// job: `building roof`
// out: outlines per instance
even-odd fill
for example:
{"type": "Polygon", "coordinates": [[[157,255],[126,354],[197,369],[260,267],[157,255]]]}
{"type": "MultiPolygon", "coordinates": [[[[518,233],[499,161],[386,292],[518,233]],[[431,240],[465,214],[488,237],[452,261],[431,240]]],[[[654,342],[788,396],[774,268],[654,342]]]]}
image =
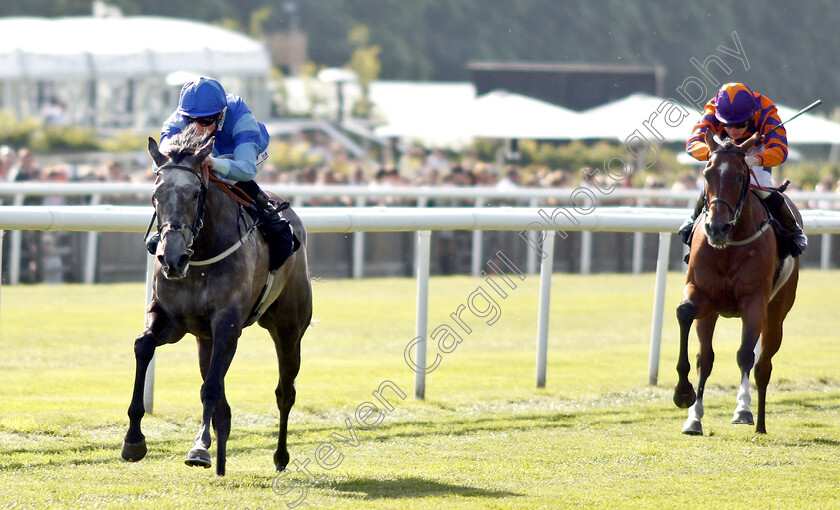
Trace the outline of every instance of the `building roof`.
{"type": "Polygon", "coordinates": [[[61,17],[57,18],[13,17],[0,18],[0,79],[40,79],[80,77],[147,75],[151,74],[164,75],[178,71],[190,71],[209,74],[267,74],[271,67],[268,51],[262,43],[242,34],[216,26],[189,20],[148,16],[129,17],[61,17]]]}

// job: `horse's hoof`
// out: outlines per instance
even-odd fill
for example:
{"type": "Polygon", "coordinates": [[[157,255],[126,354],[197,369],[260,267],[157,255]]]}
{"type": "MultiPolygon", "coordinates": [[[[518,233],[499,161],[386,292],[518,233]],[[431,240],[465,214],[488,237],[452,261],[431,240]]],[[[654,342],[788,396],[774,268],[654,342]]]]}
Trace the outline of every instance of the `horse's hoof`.
{"type": "Polygon", "coordinates": [[[124,441],[121,452],[121,455],[124,460],[131,462],[136,462],[142,460],[147,453],[147,449],[145,439],[144,439],[136,443],[129,443],[124,441]]]}
{"type": "Polygon", "coordinates": [[[284,471],[289,463],[290,457],[288,453],[281,455],[275,452],[274,458],[275,468],[278,473],[284,471]]]}
{"type": "Polygon", "coordinates": [[[681,389],[678,384],[673,396],[673,401],[677,407],[682,408],[688,408],[695,404],[696,398],[696,394],[693,387],[689,386],[687,391],[683,389],[681,389]]]}
{"type": "Polygon", "coordinates": [[[754,423],[753,414],[749,411],[735,411],[731,424],[736,424],[753,425],[754,423]]]}
{"type": "Polygon", "coordinates": [[[193,448],[188,454],[185,460],[186,465],[206,468],[210,468],[212,465],[210,454],[206,449],[193,448]]]}
{"type": "Polygon", "coordinates": [[[690,417],[686,421],[682,429],[682,433],[688,435],[703,435],[702,426],[701,421],[690,417]]]}

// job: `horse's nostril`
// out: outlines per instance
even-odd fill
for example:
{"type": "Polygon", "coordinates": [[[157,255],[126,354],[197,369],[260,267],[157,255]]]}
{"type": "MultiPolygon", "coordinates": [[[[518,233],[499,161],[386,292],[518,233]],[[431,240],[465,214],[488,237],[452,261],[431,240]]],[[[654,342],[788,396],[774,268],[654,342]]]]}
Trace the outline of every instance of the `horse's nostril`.
{"type": "Polygon", "coordinates": [[[189,262],[189,255],[185,254],[179,258],[177,268],[182,268],[186,267],[189,262]]]}

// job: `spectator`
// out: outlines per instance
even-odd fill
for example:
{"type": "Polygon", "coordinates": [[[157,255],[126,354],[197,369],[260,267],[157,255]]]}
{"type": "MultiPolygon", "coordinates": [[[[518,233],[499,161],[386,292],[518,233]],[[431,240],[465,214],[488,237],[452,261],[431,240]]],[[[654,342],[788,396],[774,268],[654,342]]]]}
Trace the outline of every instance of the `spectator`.
{"type": "Polygon", "coordinates": [[[436,170],[439,172],[445,171],[450,168],[450,162],[443,150],[436,148],[426,157],[424,164],[424,168],[431,168],[436,170]]]}
{"type": "Polygon", "coordinates": [[[12,167],[14,166],[17,160],[17,156],[14,149],[4,144],[0,149],[0,181],[9,181],[12,167]]]}
{"type": "MultiPolygon", "coordinates": [[[[834,179],[830,176],[824,176],[815,187],[814,192],[831,193],[835,186],[834,179]]],[[[835,208],[833,201],[825,200],[811,200],[808,204],[808,208],[815,209],[830,210],[835,208]]]]}
{"type": "Polygon", "coordinates": [[[41,178],[41,169],[35,165],[33,152],[28,148],[22,148],[18,153],[18,163],[12,167],[9,174],[9,181],[16,182],[38,180],[41,178]]]}

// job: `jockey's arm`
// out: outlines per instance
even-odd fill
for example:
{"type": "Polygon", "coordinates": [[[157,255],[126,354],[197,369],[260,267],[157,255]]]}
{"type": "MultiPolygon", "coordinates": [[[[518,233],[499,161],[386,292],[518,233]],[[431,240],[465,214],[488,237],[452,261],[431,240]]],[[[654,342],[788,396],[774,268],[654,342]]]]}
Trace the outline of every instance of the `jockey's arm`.
{"type": "Polygon", "coordinates": [[[213,170],[223,177],[233,181],[250,181],[255,179],[257,172],[256,162],[259,151],[259,147],[255,144],[251,142],[247,142],[235,146],[233,157],[231,160],[229,155],[225,156],[213,157],[213,170]]]}

